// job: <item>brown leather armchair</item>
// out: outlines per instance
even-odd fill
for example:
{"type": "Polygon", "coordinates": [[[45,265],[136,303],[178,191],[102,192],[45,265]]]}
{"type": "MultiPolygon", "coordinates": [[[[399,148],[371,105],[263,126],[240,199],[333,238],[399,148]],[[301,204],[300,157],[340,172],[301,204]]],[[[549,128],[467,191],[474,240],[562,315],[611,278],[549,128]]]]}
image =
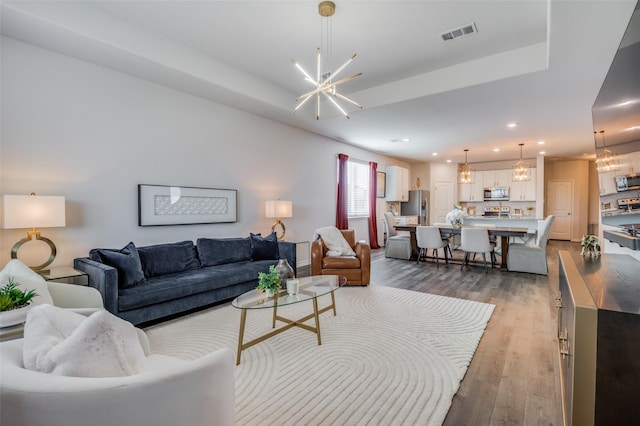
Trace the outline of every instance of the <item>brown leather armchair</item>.
{"type": "Polygon", "coordinates": [[[364,241],[355,242],[355,232],[352,230],[342,230],[340,231],[357,256],[346,256],[330,257],[326,256],[328,249],[320,237],[311,243],[311,275],[339,275],[344,276],[348,279],[346,285],[368,285],[370,282],[370,245],[364,241]]]}

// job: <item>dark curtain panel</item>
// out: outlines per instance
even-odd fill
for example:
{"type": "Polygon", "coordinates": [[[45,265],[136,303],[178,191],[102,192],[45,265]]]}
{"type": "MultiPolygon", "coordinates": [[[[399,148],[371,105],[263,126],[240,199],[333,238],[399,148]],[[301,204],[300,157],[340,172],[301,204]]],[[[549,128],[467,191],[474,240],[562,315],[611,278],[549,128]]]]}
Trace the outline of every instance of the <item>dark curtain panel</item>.
{"type": "Polygon", "coordinates": [[[370,246],[373,249],[381,248],[378,243],[377,224],[376,204],[377,196],[377,163],[373,162],[369,162],[370,172],[369,180],[370,178],[369,191],[369,219],[368,223],[370,246]]]}
{"type": "Polygon", "coordinates": [[[345,230],[348,229],[348,209],[347,180],[347,166],[348,156],[344,154],[338,154],[337,200],[336,221],[336,227],[341,230],[345,230]]]}

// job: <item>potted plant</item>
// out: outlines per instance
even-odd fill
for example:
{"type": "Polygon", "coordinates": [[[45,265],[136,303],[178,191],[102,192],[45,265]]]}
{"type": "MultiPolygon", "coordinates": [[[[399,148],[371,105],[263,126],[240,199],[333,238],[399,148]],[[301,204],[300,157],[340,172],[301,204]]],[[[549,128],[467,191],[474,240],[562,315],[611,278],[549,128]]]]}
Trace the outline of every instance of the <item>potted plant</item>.
{"type": "Polygon", "coordinates": [[[27,312],[32,306],[32,299],[39,295],[33,290],[25,291],[18,289],[19,283],[10,277],[5,285],[0,288],[0,327],[5,327],[17,324],[25,320],[27,312]]]}
{"type": "Polygon", "coordinates": [[[273,296],[281,288],[280,283],[280,276],[274,265],[271,265],[267,273],[261,271],[258,275],[258,285],[256,288],[264,292],[269,296],[273,296]]]}
{"type": "Polygon", "coordinates": [[[600,242],[597,236],[593,235],[583,235],[581,242],[582,251],[581,249],[581,255],[586,255],[592,258],[598,257],[601,253],[601,249],[600,242]]]}

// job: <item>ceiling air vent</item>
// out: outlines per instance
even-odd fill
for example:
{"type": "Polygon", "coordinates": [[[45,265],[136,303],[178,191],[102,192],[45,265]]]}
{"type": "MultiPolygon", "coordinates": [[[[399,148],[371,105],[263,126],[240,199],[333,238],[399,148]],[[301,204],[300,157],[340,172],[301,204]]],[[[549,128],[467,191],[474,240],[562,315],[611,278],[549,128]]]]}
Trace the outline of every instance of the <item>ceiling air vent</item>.
{"type": "Polygon", "coordinates": [[[477,33],[477,28],[475,23],[471,23],[439,34],[441,35],[443,41],[447,41],[477,33]]]}

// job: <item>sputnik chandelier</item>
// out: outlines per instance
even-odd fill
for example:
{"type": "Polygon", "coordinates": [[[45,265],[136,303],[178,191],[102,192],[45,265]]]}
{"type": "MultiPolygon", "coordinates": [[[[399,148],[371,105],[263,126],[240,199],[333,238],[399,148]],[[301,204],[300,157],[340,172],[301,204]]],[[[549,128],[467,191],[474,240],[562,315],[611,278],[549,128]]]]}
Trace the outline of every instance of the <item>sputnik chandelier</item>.
{"type": "MultiPolygon", "coordinates": [[[[337,86],[358,77],[363,73],[357,73],[339,80],[335,80],[341,71],[356,57],[355,53],[343,64],[333,72],[330,70],[323,73],[321,70],[321,49],[317,47],[317,65],[316,78],[314,79],[303,69],[301,65],[294,60],[291,61],[300,71],[303,75],[306,81],[315,86],[314,89],[296,98],[299,102],[292,113],[297,112],[307,101],[314,97],[316,100],[316,120],[319,120],[320,114],[320,102],[322,96],[326,98],[348,119],[350,118],[346,111],[339,104],[335,98],[345,101],[362,110],[362,105],[337,92],[337,86]]],[[[323,41],[322,33],[326,34],[325,46],[328,53],[325,61],[330,68],[331,38],[330,29],[331,17],[335,12],[335,4],[330,1],[322,1],[318,6],[318,11],[322,18],[323,24],[323,30],[326,23],[327,31],[321,31],[321,45],[323,41]]]]}
{"type": "Polygon", "coordinates": [[[467,154],[470,149],[464,149],[465,155],[465,163],[459,166],[458,171],[458,183],[465,184],[471,184],[475,183],[475,169],[469,166],[467,158],[467,154]]]}

